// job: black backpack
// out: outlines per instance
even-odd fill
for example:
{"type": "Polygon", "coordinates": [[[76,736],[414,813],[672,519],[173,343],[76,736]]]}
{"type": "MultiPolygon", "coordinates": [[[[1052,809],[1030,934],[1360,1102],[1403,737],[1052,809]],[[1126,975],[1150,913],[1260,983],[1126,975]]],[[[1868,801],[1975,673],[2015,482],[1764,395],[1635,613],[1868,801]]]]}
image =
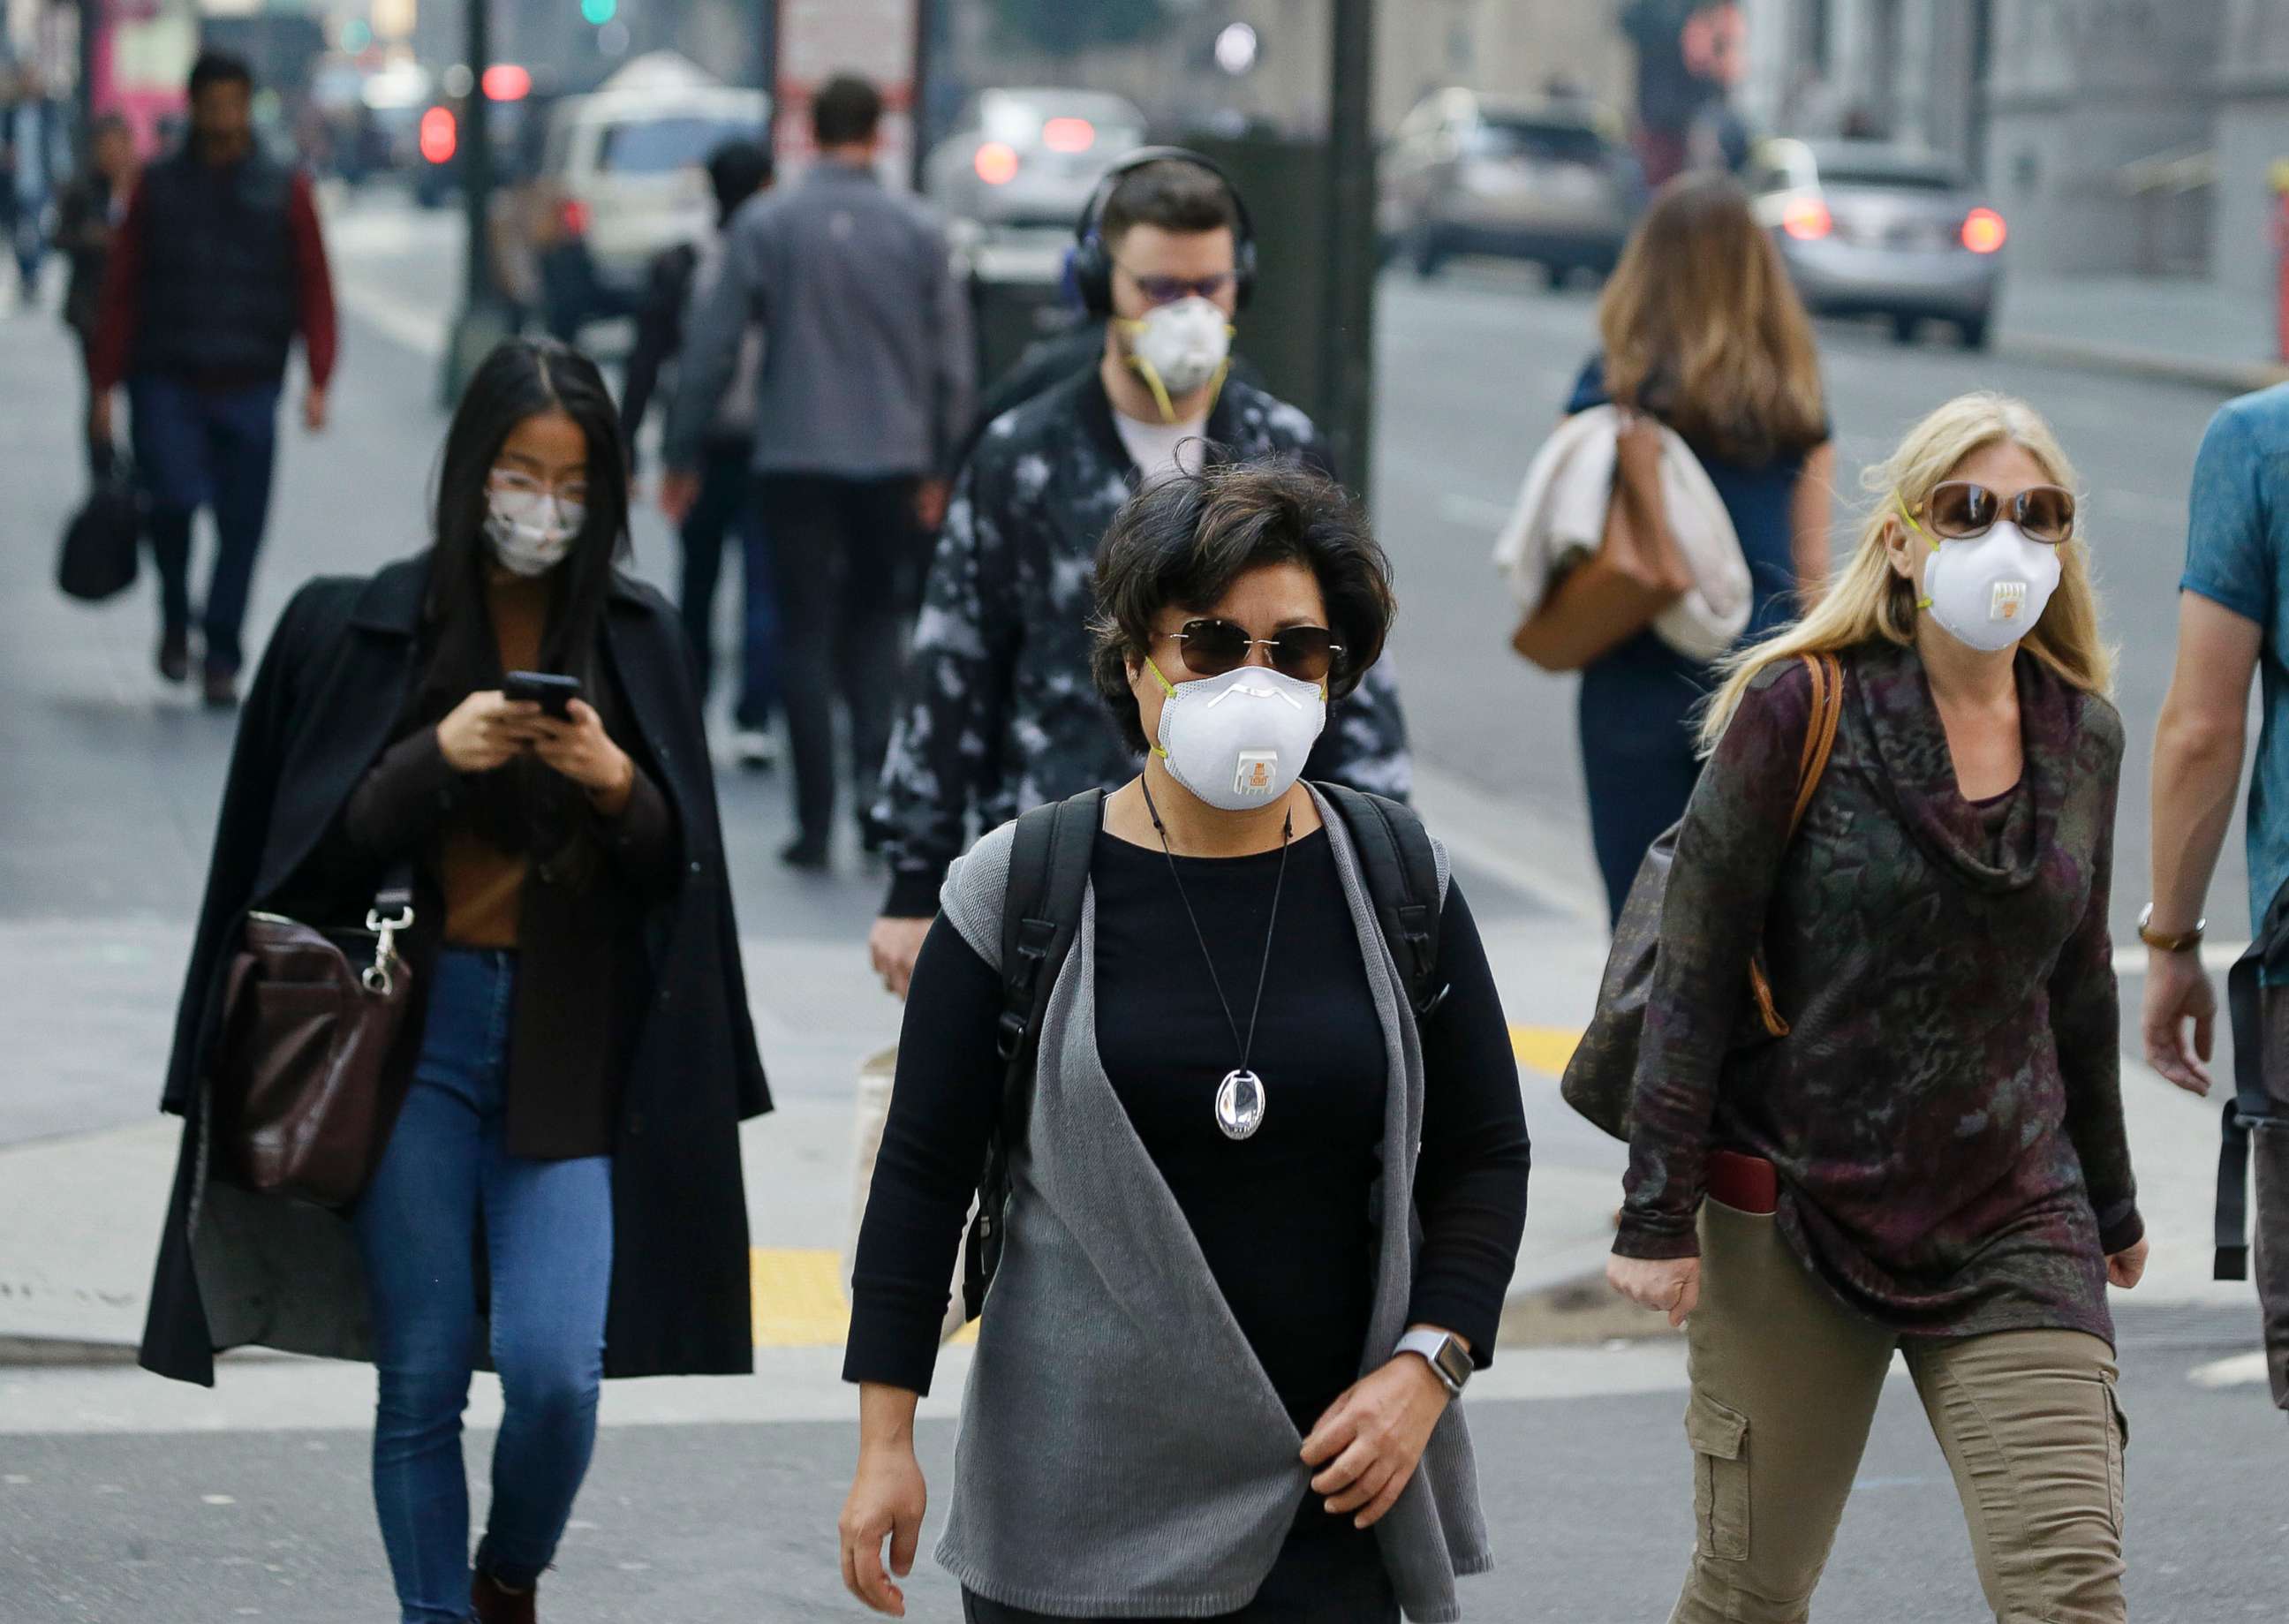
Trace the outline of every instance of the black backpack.
{"type": "MultiPolygon", "coordinates": [[[[1057,978],[1078,931],[1092,847],[1101,823],[1102,790],[1092,788],[1065,800],[1034,808],[1017,819],[1001,923],[1003,1007],[999,1023],[999,1052],[1007,1064],[1001,1124],[989,1145],[964,1256],[963,1297],[966,1318],[977,1318],[1002,1253],[1009,1189],[1009,1147],[1023,1134],[1033,1084],[1041,1023],[1057,978]]],[[[1419,817],[1400,802],[1332,784],[1316,785],[1334,807],[1352,840],[1384,935],[1417,1021],[1434,1014],[1448,991],[1436,977],[1441,897],[1432,842],[1419,817]]]]}

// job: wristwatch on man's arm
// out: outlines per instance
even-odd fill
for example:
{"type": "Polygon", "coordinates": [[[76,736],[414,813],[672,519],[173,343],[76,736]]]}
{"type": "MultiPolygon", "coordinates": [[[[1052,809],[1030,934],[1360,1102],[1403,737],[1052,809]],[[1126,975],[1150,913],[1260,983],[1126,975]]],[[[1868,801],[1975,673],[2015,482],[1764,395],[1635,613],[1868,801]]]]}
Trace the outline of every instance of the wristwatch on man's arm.
{"type": "Polygon", "coordinates": [[[1431,1329],[1413,1329],[1403,1334],[1397,1344],[1396,1354],[1414,1353],[1424,1358],[1453,1399],[1460,1397],[1474,1369],[1473,1358],[1459,1339],[1449,1333],[1431,1329]]]}

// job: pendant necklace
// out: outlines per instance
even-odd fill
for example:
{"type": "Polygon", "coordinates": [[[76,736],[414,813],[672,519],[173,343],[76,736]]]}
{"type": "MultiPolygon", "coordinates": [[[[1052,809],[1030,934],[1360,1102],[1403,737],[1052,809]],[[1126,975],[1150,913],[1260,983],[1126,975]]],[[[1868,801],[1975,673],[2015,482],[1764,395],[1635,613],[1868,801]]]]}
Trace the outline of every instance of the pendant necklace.
{"type": "Polygon", "coordinates": [[[1245,1141],[1261,1127],[1267,1107],[1266,1089],[1261,1079],[1250,1069],[1249,1063],[1264,995],[1293,827],[1292,808],[1283,825],[1280,855],[1255,1001],[1245,1040],[1224,993],[1204,935],[1184,886],[1163,824],[1149,787],[1140,777],[1139,784],[1180,899],[1194,931],[1215,991],[1240,1055],[1240,1064],[1224,1076],[1216,1095],[1215,1116],[1219,1129],[1232,1141],[1245,1141]]]}

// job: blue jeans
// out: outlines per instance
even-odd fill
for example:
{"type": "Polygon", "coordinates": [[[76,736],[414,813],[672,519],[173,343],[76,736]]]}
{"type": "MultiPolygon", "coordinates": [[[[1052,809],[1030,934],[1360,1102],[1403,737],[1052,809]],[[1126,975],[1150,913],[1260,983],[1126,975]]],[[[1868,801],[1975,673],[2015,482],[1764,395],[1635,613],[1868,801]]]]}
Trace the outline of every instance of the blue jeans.
{"type": "Polygon", "coordinates": [[[741,552],[742,627],[741,680],[735,712],[738,727],[756,731],[768,728],[778,701],[778,618],[770,539],[757,510],[748,464],[752,449],[743,444],[709,447],[699,495],[681,529],[682,561],[680,608],[694,655],[703,697],[711,687],[714,669],[714,608],[727,541],[736,537],[741,552]]]}
{"type": "Polygon", "coordinates": [[[202,506],[212,509],[219,540],[202,617],[208,670],[234,675],[244,662],[241,636],[257,556],[267,523],[275,462],[278,385],[205,391],[175,378],[146,373],[130,380],[133,442],[138,467],[150,499],[149,532],[161,585],[163,631],[170,636],[187,634],[191,622],[189,575],[194,518],[202,506]]]}
{"type": "Polygon", "coordinates": [[[405,1624],[465,1624],[470,1602],[469,1509],[460,1438],[479,1324],[475,1249],[482,1233],[490,1272],[490,1354],[504,1387],[505,1415],[493,1453],[491,1511],[476,1564],[508,1587],[529,1588],[552,1560],[593,1452],[612,1254],[610,1158],[546,1161],[511,1157],[505,1149],[505,1079],[516,988],[514,954],[447,949],[437,959],[417,1075],[379,1170],[354,1214],[371,1292],[379,1381],[372,1475],[377,1510],[405,1624]]]}

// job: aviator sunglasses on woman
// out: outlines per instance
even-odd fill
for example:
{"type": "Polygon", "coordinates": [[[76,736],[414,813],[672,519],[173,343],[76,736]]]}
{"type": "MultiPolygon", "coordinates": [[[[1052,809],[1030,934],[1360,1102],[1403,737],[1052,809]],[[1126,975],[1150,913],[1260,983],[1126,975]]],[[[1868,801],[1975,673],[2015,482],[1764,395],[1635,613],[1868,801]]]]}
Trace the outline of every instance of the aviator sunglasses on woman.
{"type": "Polygon", "coordinates": [[[1264,647],[1272,668],[1296,681],[1325,682],[1337,656],[1344,650],[1328,628],[1314,625],[1287,626],[1269,638],[1252,638],[1246,627],[1228,619],[1208,617],[1189,620],[1170,637],[1178,643],[1185,668],[1198,676],[1223,676],[1248,662],[1252,647],[1264,647]]]}
{"type": "Polygon", "coordinates": [[[1935,486],[1927,499],[1905,513],[1910,526],[1923,532],[1926,526],[1917,521],[1919,514],[1927,520],[1927,533],[1944,540],[1967,540],[1985,535],[1998,521],[2007,518],[2029,539],[2053,547],[2071,540],[2078,506],[2071,491],[2046,483],[2029,487],[2006,501],[1982,485],[1968,481],[1951,481],[1935,486]]]}

